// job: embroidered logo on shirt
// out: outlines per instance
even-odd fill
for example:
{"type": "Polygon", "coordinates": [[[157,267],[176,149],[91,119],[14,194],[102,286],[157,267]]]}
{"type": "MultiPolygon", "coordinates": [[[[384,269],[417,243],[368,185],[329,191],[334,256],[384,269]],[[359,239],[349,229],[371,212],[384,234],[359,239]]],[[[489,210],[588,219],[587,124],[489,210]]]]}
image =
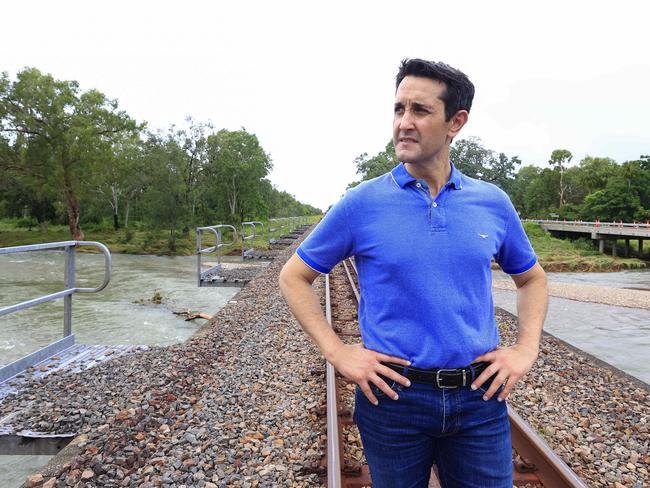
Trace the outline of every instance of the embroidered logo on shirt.
{"type": "Polygon", "coordinates": [[[484,234],[478,233],[479,236],[485,239],[486,238],[488,237],[488,234],[484,234]]]}

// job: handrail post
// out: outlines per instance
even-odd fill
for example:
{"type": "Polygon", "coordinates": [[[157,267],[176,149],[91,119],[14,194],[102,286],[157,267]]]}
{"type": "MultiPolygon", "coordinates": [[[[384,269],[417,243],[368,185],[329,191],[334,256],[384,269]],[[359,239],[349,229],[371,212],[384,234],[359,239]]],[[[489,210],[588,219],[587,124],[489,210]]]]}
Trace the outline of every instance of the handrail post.
{"type": "MultiPolygon", "coordinates": [[[[75,246],[67,246],[65,249],[65,260],[64,285],[66,289],[71,289],[75,287],[75,281],[76,283],[75,274],[76,269],[75,262],[75,246]]],[[[71,336],[72,332],[72,294],[64,296],[64,320],[63,337],[71,336]]]]}
{"type": "Polygon", "coordinates": [[[197,286],[201,287],[201,234],[202,232],[200,228],[197,228],[196,233],[196,238],[197,260],[197,286]]]}

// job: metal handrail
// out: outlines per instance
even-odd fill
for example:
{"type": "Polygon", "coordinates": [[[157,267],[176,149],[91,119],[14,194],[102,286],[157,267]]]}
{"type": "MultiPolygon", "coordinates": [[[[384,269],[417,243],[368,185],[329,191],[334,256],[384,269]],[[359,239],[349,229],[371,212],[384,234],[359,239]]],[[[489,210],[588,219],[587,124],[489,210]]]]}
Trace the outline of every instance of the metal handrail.
{"type": "Polygon", "coordinates": [[[74,344],[74,337],[72,333],[72,294],[77,293],[96,293],[102,290],[109,284],[112,272],[112,259],[109,249],[102,243],[91,241],[63,241],[61,242],[47,243],[0,248],[0,255],[63,248],[65,249],[64,282],[65,289],[54,293],[0,308],[0,317],[18,311],[61,298],[64,298],[63,339],[53,343],[0,369],[0,382],[35,364],[42,359],[74,344]],[[105,256],[105,269],[104,278],[100,286],[93,288],[75,287],[76,270],[75,247],[90,246],[98,248],[105,256]]]}
{"type": "Polygon", "coordinates": [[[265,232],[265,228],[264,224],[260,221],[252,221],[248,222],[242,222],[241,226],[242,242],[242,260],[248,257],[253,258],[254,256],[254,239],[256,236],[256,226],[261,226],[262,230],[261,235],[263,236],[265,232]],[[251,241],[250,248],[245,248],[246,241],[251,241]],[[251,234],[249,235],[246,234],[246,229],[251,228],[251,234]]]}
{"type": "Polygon", "coordinates": [[[269,244],[273,244],[280,238],[281,234],[281,224],[282,218],[270,218],[268,221],[269,225],[268,232],[267,232],[269,244]],[[277,231],[277,239],[273,237],[277,231]]]}
{"type": "Polygon", "coordinates": [[[25,309],[46,302],[70,296],[75,293],[95,293],[101,291],[109,284],[112,268],[112,260],[109,249],[104,245],[98,242],[88,241],[65,241],[60,242],[0,248],[0,255],[4,254],[62,248],[66,248],[65,280],[65,284],[68,288],[61,291],[16,304],[0,308],[0,317],[16,311],[25,309]],[[74,252],[74,248],[81,246],[93,246],[99,248],[105,256],[105,273],[103,282],[99,287],[91,288],[74,287],[75,267],[74,252]]]}
{"type": "Polygon", "coordinates": [[[219,224],[219,225],[200,227],[196,227],[197,245],[197,278],[198,286],[201,286],[202,279],[205,276],[221,269],[221,248],[225,246],[232,246],[237,240],[237,232],[235,226],[224,224],[219,224]],[[204,254],[209,254],[216,251],[217,260],[217,264],[204,272],[201,271],[201,256],[204,254]],[[215,236],[216,242],[214,246],[202,248],[202,235],[204,231],[211,231],[215,236]],[[224,243],[222,241],[222,229],[230,229],[233,233],[233,238],[232,242],[224,243]]]}

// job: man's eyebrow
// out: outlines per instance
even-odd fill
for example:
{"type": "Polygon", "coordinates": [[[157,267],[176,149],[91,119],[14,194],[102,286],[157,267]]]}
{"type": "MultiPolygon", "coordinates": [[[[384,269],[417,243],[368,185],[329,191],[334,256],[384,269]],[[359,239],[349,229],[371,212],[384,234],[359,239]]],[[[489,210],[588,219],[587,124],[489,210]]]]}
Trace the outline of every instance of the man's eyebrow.
{"type": "Polygon", "coordinates": [[[434,107],[424,103],[417,102],[413,102],[412,104],[415,109],[420,109],[433,110],[434,107]]]}
{"type": "MultiPolygon", "coordinates": [[[[425,109],[430,111],[434,111],[434,107],[425,103],[419,102],[411,102],[411,106],[415,109],[422,110],[420,109],[425,109]]],[[[399,101],[394,103],[394,108],[396,109],[400,109],[405,107],[405,103],[399,101]]]]}

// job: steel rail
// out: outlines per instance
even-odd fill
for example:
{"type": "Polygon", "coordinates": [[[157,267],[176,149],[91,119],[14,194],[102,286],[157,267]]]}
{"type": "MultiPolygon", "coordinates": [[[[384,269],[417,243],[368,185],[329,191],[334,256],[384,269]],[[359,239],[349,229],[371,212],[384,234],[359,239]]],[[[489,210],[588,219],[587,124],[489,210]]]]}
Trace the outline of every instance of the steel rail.
{"type": "MultiPolygon", "coordinates": [[[[332,364],[327,360],[326,365],[327,405],[327,484],[328,488],[342,488],[341,469],[342,471],[342,452],[340,448],[340,437],[341,427],[339,423],[338,412],[338,402],[336,382],[336,373],[332,364]]],[[[332,326],[330,282],[330,276],[326,273],[325,278],[326,310],[326,318],[328,323],[332,326]]]]}
{"type": "Polygon", "coordinates": [[[528,462],[533,464],[536,468],[533,473],[538,477],[543,486],[555,488],[587,488],[587,486],[532,428],[508,404],[508,411],[511,429],[512,443],[517,452],[528,462]]]}
{"type": "MultiPolygon", "coordinates": [[[[343,262],[344,269],[348,278],[351,287],[357,302],[357,306],[360,302],[360,295],[358,290],[354,282],[354,280],[350,272],[349,266],[347,264],[345,259],[343,262]]],[[[356,267],[354,267],[354,270],[356,274],[356,267]]]]}

